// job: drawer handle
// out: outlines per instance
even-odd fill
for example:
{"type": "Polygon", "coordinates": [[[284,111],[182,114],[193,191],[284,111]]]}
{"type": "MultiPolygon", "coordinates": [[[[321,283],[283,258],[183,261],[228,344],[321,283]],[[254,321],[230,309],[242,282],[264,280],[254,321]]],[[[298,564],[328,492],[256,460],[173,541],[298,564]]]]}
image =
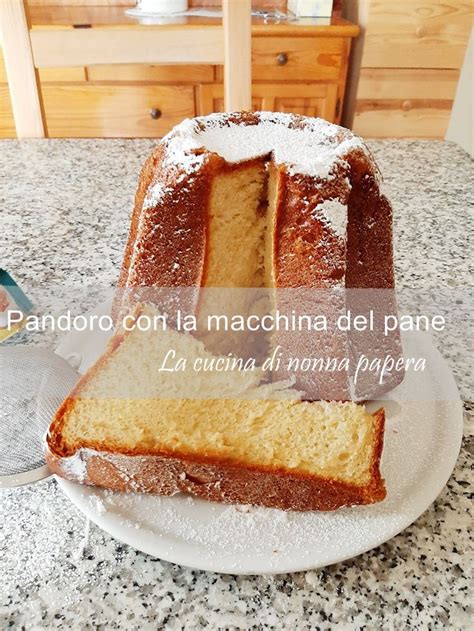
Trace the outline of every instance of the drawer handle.
{"type": "Polygon", "coordinates": [[[402,103],[401,107],[403,111],[407,112],[411,110],[413,105],[411,100],[404,100],[402,103]]]}
{"type": "Polygon", "coordinates": [[[279,53],[276,58],[277,64],[281,66],[286,65],[288,62],[288,57],[287,53],[281,52],[283,53],[279,53]]]}
{"type": "Polygon", "coordinates": [[[150,117],[154,120],[155,120],[159,119],[162,115],[162,111],[158,108],[152,108],[150,111],[150,117]]]}

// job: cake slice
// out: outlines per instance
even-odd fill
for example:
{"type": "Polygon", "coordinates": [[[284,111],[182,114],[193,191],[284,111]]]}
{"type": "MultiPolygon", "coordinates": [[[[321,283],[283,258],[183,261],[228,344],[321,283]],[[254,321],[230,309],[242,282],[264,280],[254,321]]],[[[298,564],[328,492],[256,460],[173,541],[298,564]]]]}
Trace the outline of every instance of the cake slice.
{"type": "MultiPolygon", "coordinates": [[[[47,462],[54,473],[71,480],[121,491],[151,492],[164,495],[185,492],[213,501],[251,504],[295,510],[332,510],[342,506],[375,503],[385,498],[385,488],[379,467],[383,444],[384,416],[383,408],[372,415],[361,405],[351,403],[303,402],[287,383],[261,384],[261,371],[199,372],[194,369],[195,358],[213,359],[202,343],[191,337],[174,331],[141,331],[136,328],[131,331],[120,331],[112,339],[106,352],[84,376],[58,410],[47,435],[47,462]],[[187,362],[184,368],[174,372],[160,371],[170,349],[187,362]]],[[[155,315],[153,308],[140,305],[135,315],[155,315]]]]}

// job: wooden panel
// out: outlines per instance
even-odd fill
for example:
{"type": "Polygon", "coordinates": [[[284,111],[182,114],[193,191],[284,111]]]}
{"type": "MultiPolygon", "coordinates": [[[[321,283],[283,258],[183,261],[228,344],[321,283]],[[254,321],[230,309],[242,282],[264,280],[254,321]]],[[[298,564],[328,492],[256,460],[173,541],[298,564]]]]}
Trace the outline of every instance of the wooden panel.
{"type": "Polygon", "coordinates": [[[0,47],[0,83],[7,83],[7,79],[6,74],[3,57],[2,49],[0,47]]]}
{"type": "Polygon", "coordinates": [[[112,6],[133,7],[137,2],[133,0],[28,0],[28,4],[32,7],[41,6],[54,7],[59,6],[79,6],[83,7],[92,6],[90,7],[99,6],[112,6]]]}
{"type": "Polygon", "coordinates": [[[337,86],[332,84],[324,86],[327,89],[325,94],[321,96],[314,96],[312,91],[308,90],[306,94],[299,95],[295,94],[291,96],[276,96],[274,104],[275,111],[294,113],[307,116],[316,117],[321,117],[332,122],[335,121],[335,110],[337,86]]]}
{"type": "MultiPolygon", "coordinates": [[[[122,8],[114,3],[109,6],[89,6],[72,6],[67,1],[65,6],[33,6],[30,11],[32,22],[34,28],[42,28],[54,25],[58,27],[70,26],[74,24],[88,24],[94,26],[106,26],[110,28],[130,28],[131,21],[122,8]]],[[[269,23],[257,17],[252,20],[252,34],[265,37],[282,36],[302,37],[307,36],[318,36],[327,38],[336,37],[357,37],[360,31],[358,26],[338,16],[334,16],[329,20],[314,20],[301,19],[288,22],[269,23]]],[[[216,24],[215,18],[191,17],[183,18],[182,24],[194,28],[209,24],[216,24]]],[[[142,30],[156,30],[163,31],[163,25],[141,25],[142,30]]]]}
{"type": "Polygon", "coordinates": [[[150,82],[170,82],[174,83],[185,82],[191,83],[210,82],[214,81],[214,66],[210,65],[161,65],[139,64],[118,64],[116,65],[99,65],[87,67],[87,76],[89,81],[110,81],[114,82],[123,81],[150,82]]]}
{"type": "Polygon", "coordinates": [[[362,69],[360,78],[354,123],[354,130],[362,135],[377,137],[406,137],[443,138],[446,130],[456,90],[459,70],[445,69],[362,69]]]}
{"type": "MultiPolygon", "coordinates": [[[[38,71],[41,82],[71,82],[86,81],[86,69],[83,67],[61,67],[59,68],[39,68],[38,71]]],[[[0,83],[7,83],[7,79],[4,64],[2,51],[0,47],[0,83]]]]}
{"type": "MultiPolygon", "coordinates": [[[[331,121],[335,120],[335,112],[337,96],[337,84],[315,84],[311,85],[303,84],[267,84],[261,83],[252,85],[252,106],[254,110],[263,110],[289,112],[312,116],[319,116],[331,121]]],[[[223,85],[205,85],[198,88],[198,106],[199,114],[203,115],[218,111],[223,111],[223,85]]]]}
{"type": "Polygon", "coordinates": [[[34,65],[29,33],[29,26],[23,2],[15,0],[1,0],[0,5],[0,39],[2,43],[5,67],[9,85],[10,96],[17,134],[18,138],[44,138],[45,130],[39,84],[39,77],[34,65]]]}
{"type": "Polygon", "coordinates": [[[371,0],[362,61],[362,67],[439,68],[460,68],[462,64],[467,42],[472,25],[472,5],[471,1],[451,0],[401,0],[388,2],[384,0],[371,0]]]}
{"type": "MultiPolygon", "coordinates": [[[[197,103],[197,115],[204,115],[216,112],[224,112],[224,88],[222,84],[209,84],[196,87],[197,95],[196,101],[197,103]]],[[[254,111],[263,109],[263,100],[261,96],[259,97],[252,93],[252,110],[254,111]]],[[[255,91],[255,85],[251,90],[255,91]]]]}
{"type": "Polygon", "coordinates": [[[251,106],[251,87],[252,83],[251,72],[251,0],[240,0],[236,2],[232,0],[222,0],[224,37],[224,81],[225,93],[224,98],[226,111],[248,110],[251,106]]]}
{"type": "Polygon", "coordinates": [[[379,100],[384,99],[419,99],[454,100],[459,74],[459,70],[445,69],[391,69],[361,69],[358,90],[358,98],[362,100],[373,99],[379,100]]]}
{"type": "MultiPolygon", "coordinates": [[[[57,82],[82,81],[86,81],[86,73],[84,67],[66,67],[64,68],[49,68],[39,69],[39,77],[42,82],[53,81],[57,82]]],[[[4,65],[2,49],[0,47],[0,83],[7,83],[7,79],[4,65]]]]}
{"type": "MultiPolygon", "coordinates": [[[[128,7],[136,5],[136,0],[28,0],[28,3],[33,6],[53,5],[58,6],[64,5],[71,6],[77,5],[86,6],[123,6],[128,7]]],[[[282,10],[286,9],[287,0],[253,0],[251,5],[255,8],[264,9],[273,9],[278,8],[282,10]]],[[[189,8],[198,7],[220,7],[222,0],[188,0],[189,8]]]]}
{"type": "Polygon", "coordinates": [[[16,137],[16,132],[8,87],[5,84],[0,86],[0,138],[12,138],[16,137]]]}
{"type": "Polygon", "coordinates": [[[356,133],[365,137],[388,138],[444,138],[449,121],[452,104],[451,100],[421,99],[417,100],[386,100],[376,101],[366,100],[358,101],[355,115],[353,128],[356,133]]]}
{"type": "Polygon", "coordinates": [[[252,41],[252,76],[254,80],[280,80],[284,81],[307,80],[337,80],[339,76],[344,54],[346,49],[343,38],[327,38],[255,37],[252,41]]]}
{"type": "Polygon", "coordinates": [[[338,82],[336,113],[334,122],[341,125],[342,113],[342,105],[344,102],[344,98],[346,89],[349,64],[349,57],[352,45],[352,41],[349,37],[344,40],[344,51],[341,64],[341,69],[338,82]]]}
{"type": "Polygon", "coordinates": [[[152,29],[145,27],[134,27],[129,25],[125,33],[119,28],[98,27],[94,28],[74,29],[69,28],[33,29],[30,34],[36,67],[80,66],[101,63],[109,64],[122,63],[224,63],[224,53],[223,30],[219,25],[188,28],[184,26],[161,26],[158,34],[152,29]]]}
{"type": "Polygon", "coordinates": [[[58,85],[49,84],[43,87],[43,96],[50,137],[161,137],[184,118],[195,116],[193,87],[179,86],[150,86],[58,85]],[[156,120],[152,119],[149,112],[153,108],[161,109],[162,115],[156,120]]]}
{"type": "MultiPolygon", "coordinates": [[[[252,7],[255,9],[276,9],[285,10],[287,5],[287,0],[252,0],[252,7]]],[[[206,7],[204,8],[213,7],[220,7],[222,4],[222,0],[188,0],[189,7],[206,7]]]]}
{"type": "Polygon", "coordinates": [[[39,75],[41,82],[73,82],[86,81],[86,69],[83,67],[67,67],[63,68],[39,68],[39,75]]]}

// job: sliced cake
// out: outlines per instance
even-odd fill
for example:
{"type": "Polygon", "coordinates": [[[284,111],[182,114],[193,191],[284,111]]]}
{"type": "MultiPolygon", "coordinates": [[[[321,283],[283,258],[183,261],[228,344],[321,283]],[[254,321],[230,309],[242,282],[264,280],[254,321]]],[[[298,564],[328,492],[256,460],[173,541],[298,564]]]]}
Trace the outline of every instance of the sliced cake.
{"type": "MultiPolygon", "coordinates": [[[[47,435],[47,461],[53,472],[71,480],[117,490],[147,492],[169,495],[182,491],[210,500],[258,505],[296,510],[330,510],[343,506],[378,502],[386,496],[380,469],[384,427],[384,410],[369,415],[364,406],[352,403],[306,402],[299,400],[299,394],[284,383],[261,384],[261,371],[202,372],[195,370],[195,358],[212,358],[200,341],[175,331],[141,331],[135,328],[131,331],[120,331],[113,338],[106,353],[84,376],[57,412],[47,435]],[[170,372],[160,371],[170,349],[186,361],[186,368],[170,372]]],[[[147,314],[152,318],[155,312],[151,307],[139,306],[135,315],[147,314]]]]}

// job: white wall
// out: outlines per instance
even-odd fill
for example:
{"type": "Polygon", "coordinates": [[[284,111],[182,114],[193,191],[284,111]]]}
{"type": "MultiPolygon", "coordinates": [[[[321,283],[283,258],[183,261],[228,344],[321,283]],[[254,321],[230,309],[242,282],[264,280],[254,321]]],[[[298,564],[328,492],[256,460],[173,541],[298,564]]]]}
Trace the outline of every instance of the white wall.
{"type": "Polygon", "coordinates": [[[464,62],[457,88],[456,95],[446,136],[446,140],[454,141],[467,151],[472,156],[474,156],[474,110],[473,95],[474,87],[473,83],[474,71],[474,30],[472,30],[469,42],[467,49],[464,62]]]}

